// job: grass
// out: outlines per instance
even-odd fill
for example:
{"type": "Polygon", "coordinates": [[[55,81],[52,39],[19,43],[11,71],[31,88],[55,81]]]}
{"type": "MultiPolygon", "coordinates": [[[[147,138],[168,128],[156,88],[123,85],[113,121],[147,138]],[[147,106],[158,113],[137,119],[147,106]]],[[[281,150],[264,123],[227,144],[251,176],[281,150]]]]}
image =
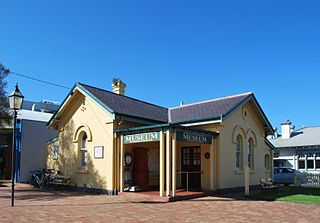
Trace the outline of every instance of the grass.
{"type": "Polygon", "coordinates": [[[281,201],[298,203],[309,204],[320,205],[320,189],[318,188],[313,188],[293,187],[280,187],[279,190],[263,192],[258,193],[251,196],[255,199],[271,201],[281,201]]]}

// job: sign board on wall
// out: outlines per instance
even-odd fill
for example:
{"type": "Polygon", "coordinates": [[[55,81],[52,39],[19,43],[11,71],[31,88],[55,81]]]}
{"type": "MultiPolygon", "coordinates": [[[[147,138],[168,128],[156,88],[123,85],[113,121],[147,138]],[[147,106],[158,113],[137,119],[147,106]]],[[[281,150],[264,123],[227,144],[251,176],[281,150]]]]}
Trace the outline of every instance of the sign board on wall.
{"type": "Polygon", "coordinates": [[[178,131],[176,132],[177,136],[177,141],[181,141],[194,143],[203,144],[211,144],[212,142],[212,136],[208,134],[196,133],[184,131],[178,131]]]}
{"type": "Polygon", "coordinates": [[[127,135],[124,136],[124,144],[138,143],[145,142],[160,141],[160,133],[158,132],[149,132],[147,133],[143,133],[127,135]]]}
{"type": "Polygon", "coordinates": [[[95,159],[99,159],[104,158],[104,147],[102,146],[95,146],[94,149],[94,157],[95,159]]]}

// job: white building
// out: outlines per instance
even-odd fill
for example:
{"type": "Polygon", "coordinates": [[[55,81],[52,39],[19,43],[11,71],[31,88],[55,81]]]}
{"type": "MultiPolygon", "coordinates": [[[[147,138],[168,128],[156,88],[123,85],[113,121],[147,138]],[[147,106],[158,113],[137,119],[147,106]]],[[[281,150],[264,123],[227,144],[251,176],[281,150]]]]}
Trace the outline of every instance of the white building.
{"type": "Polygon", "coordinates": [[[301,129],[294,131],[292,127],[291,122],[289,120],[281,124],[281,135],[280,135],[268,140],[275,146],[276,150],[274,154],[274,167],[290,167],[300,171],[305,172],[320,173],[320,127],[305,127],[301,129]]]}
{"type": "MultiPolygon", "coordinates": [[[[47,123],[59,106],[48,101],[36,102],[24,101],[22,109],[18,113],[17,119],[16,164],[16,181],[21,182],[27,182],[30,177],[30,171],[46,168],[47,148],[47,141],[52,138],[57,136],[58,134],[56,130],[49,130],[47,127],[47,123]]],[[[0,130],[1,137],[0,160],[0,179],[11,179],[12,131],[12,126],[7,126],[0,130]]]]}

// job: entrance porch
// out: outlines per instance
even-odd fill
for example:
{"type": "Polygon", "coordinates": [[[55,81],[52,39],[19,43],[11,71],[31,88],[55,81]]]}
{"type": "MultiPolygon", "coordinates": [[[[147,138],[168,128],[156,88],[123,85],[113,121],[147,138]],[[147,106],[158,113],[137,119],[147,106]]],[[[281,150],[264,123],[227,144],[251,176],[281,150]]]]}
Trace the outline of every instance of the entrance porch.
{"type": "Polygon", "coordinates": [[[217,173],[216,138],[218,134],[214,132],[198,129],[193,129],[175,125],[166,125],[161,125],[121,130],[117,131],[117,146],[116,155],[118,153],[115,165],[117,190],[121,193],[129,190],[146,192],[152,194],[156,193],[161,197],[168,197],[164,199],[174,200],[179,198],[203,194],[217,189],[217,173]]]}

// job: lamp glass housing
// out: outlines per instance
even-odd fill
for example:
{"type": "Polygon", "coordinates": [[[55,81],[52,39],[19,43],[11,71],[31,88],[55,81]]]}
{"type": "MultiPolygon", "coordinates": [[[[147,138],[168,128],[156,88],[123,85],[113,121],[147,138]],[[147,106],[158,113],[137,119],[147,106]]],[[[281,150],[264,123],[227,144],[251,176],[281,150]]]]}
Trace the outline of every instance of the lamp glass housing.
{"type": "Polygon", "coordinates": [[[15,91],[11,93],[8,97],[9,97],[9,102],[10,108],[14,110],[18,110],[21,109],[24,98],[24,97],[20,91],[18,87],[18,85],[16,85],[16,87],[15,91]]]}

